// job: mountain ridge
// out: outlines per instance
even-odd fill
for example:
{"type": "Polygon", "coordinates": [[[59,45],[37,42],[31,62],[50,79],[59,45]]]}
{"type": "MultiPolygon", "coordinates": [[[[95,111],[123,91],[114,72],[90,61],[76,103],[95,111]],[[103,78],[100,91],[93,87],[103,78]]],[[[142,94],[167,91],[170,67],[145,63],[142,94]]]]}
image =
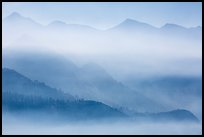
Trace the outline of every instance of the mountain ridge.
{"type": "MultiPolygon", "coordinates": [[[[199,26],[193,27],[189,27],[189,28],[179,25],[172,23],[167,23],[164,25],[158,28],[153,26],[154,25],[151,25],[147,23],[138,21],[130,18],[126,18],[126,19],[117,25],[111,28],[110,28],[106,30],[112,29],[118,26],[119,25],[126,24],[130,24],[135,25],[135,24],[148,26],[152,28],[158,29],[160,28],[164,28],[166,26],[174,26],[181,27],[186,29],[195,28],[202,28],[202,27],[198,25],[199,26]]],[[[25,17],[18,13],[18,12],[14,12],[12,13],[3,19],[4,20],[9,18],[7,17],[12,18],[19,18],[17,19],[21,18],[28,19],[33,21],[35,21],[30,18],[26,17],[25,17]]],[[[58,20],[54,20],[56,21],[53,21],[49,23],[47,23],[49,24],[44,26],[48,26],[54,23],[54,24],[58,24],[59,22],[59,24],[68,25],[78,25],[80,24],[68,24],[63,21],[58,20]]],[[[86,26],[92,28],[93,28],[93,27],[86,25],[81,25],[82,26],[86,26]]],[[[38,24],[40,24],[39,22],[38,24]]]]}

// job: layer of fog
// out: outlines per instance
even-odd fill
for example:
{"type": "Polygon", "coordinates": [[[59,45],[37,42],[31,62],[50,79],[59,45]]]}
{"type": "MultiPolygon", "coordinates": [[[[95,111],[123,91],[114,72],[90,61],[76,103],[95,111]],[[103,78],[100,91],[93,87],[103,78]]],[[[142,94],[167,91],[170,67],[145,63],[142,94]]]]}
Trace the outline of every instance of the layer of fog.
{"type": "MultiPolygon", "coordinates": [[[[115,33],[102,32],[102,34],[97,32],[91,33],[82,32],[84,33],[74,34],[75,31],[67,33],[60,32],[56,32],[52,30],[51,32],[47,31],[34,32],[30,32],[21,36],[17,41],[15,41],[11,44],[3,46],[3,48],[8,49],[29,50],[33,51],[34,50],[43,51],[60,54],[72,60],[80,65],[82,65],[88,62],[94,62],[99,64],[105,68],[114,77],[121,80],[133,74],[141,77],[153,75],[198,75],[202,75],[201,61],[202,63],[202,52],[201,41],[186,40],[182,40],[174,38],[165,38],[161,36],[152,36],[142,35],[126,36],[115,33]]],[[[10,38],[11,33],[7,34],[3,34],[10,38]]]]}
{"type": "Polygon", "coordinates": [[[151,122],[117,121],[112,121],[108,122],[98,121],[92,121],[69,123],[58,123],[53,122],[45,123],[41,121],[38,120],[34,121],[30,120],[20,119],[16,117],[10,116],[7,115],[7,118],[3,117],[2,130],[2,134],[5,135],[27,135],[60,135],[83,134],[81,135],[92,134],[102,135],[115,134],[120,135],[124,134],[135,135],[153,134],[160,135],[164,134],[169,135],[167,134],[184,135],[201,135],[202,133],[202,125],[198,123],[184,123],[186,122],[180,123],[182,122],[175,123],[167,122],[163,123],[157,122],[151,122]]]}

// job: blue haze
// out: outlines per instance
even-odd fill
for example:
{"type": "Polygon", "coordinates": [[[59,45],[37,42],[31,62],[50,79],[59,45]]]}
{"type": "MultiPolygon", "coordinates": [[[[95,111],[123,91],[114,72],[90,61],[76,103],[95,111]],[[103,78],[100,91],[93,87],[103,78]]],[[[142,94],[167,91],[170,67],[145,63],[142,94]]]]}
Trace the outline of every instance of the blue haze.
{"type": "Polygon", "coordinates": [[[2,49],[2,104],[3,134],[202,134],[202,22],[201,3],[140,3],[91,3],[3,3],[2,36],[3,40],[2,49]]]}

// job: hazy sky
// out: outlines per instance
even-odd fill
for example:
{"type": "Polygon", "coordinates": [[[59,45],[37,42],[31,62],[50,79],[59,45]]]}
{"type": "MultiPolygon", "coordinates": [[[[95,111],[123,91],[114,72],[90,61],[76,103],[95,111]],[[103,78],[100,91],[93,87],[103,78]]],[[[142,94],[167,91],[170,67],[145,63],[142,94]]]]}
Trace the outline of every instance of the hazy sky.
{"type": "Polygon", "coordinates": [[[89,25],[95,27],[99,29],[105,29],[113,26],[121,22],[127,18],[131,18],[143,22],[145,22],[157,27],[160,27],[166,23],[173,23],[185,26],[186,27],[192,27],[197,26],[202,24],[202,3],[200,2],[152,2],[154,3],[148,2],[88,2],[85,3],[81,2],[66,2],[68,3],[61,2],[55,3],[57,2],[38,2],[40,3],[34,2],[35,3],[30,2],[26,3],[27,2],[17,2],[19,3],[11,2],[4,2],[2,6],[3,10],[3,18],[7,16],[13,12],[18,12],[24,16],[30,17],[38,22],[43,24],[47,24],[52,21],[56,20],[60,20],[69,23],[73,23],[89,25]]]}

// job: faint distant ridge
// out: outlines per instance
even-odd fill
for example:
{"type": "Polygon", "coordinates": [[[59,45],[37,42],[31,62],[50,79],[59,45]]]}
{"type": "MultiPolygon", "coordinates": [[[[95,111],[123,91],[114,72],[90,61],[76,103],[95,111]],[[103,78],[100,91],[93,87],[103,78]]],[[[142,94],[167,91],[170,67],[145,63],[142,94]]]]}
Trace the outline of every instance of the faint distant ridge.
{"type": "Polygon", "coordinates": [[[69,33],[73,33],[87,35],[87,34],[98,35],[103,34],[104,31],[107,33],[114,33],[113,35],[119,34],[128,35],[130,34],[134,36],[136,34],[140,36],[141,35],[149,36],[151,37],[153,35],[164,36],[172,38],[179,38],[200,40],[202,36],[202,27],[199,26],[195,27],[187,28],[180,25],[175,24],[171,23],[168,23],[163,26],[159,28],[153,26],[147,23],[142,22],[132,19],[128,18],[124,20],[124,21],[113,27],[106,30],[99,30],[93,27],[87,25],[66,23],[62,21],[58,20],[56,20],[52,22],[47,25],[42,25],[38,23],[32,19],[27,17],[25,17],[16,12],[14,12],[8,16],[3,19],[3,27],[5,32],[12,31],[9,33],[14,33],[18,32],[19,34],[17,35],[21,35],[25,33],[29,33],[37,30],[40,31],[36,33],[40,33],[42,32],[51,33],[48,31],[52,31],[60,33],[65,33],[64,35],[68,34],[69,33]]]}
{"type": "MultiPolygon", "coordinates": [[[[115,26],[107,30],[125,29],[138,30],[155,30],[155,31],[159,29],[183,29],[183,30],[188,29],[195,30],[193,29],[201,30],[202,27],[200,26],[188,28],[184,27],[183,26],[171,23],[167,23],[163,26],[160,28],[155,27],[147,23],[142,22],[129,18],[127,18],[122,22],[115,26]]],[[[3,19],[3,20],[7,22],[14,21],[24,21],[28,23],[31,22],[35,24],[42,25],[36,22],[32,19],[28,17],[25,17],[18,13],[19,12],[14,12],[12,13],[3,19]]],[[[73,24],[69,24],[59,20],[55,20],[47,25],[48,26],[72,26],[83,28],[96,29],[92,27],[87,25],[73,24]]]]}

